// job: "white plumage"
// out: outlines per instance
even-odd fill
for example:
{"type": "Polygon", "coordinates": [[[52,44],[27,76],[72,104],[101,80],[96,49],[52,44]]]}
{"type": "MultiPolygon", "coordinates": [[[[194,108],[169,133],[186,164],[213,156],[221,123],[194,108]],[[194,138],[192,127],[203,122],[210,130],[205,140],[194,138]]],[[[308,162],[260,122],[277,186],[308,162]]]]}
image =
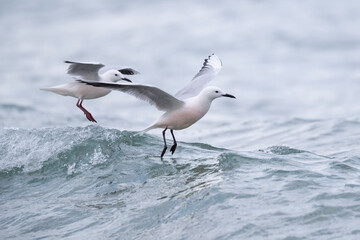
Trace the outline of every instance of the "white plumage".
{"type": "Polygon", "coordinates": [[[162,158],[167,148],[165,133],[167,129],[170,129],[174,142],[174,144],[170,151],[174,154],[177,144],[172,130],[180,130],[190,126],[202,118],[208,111],[213,100],[220,97],[225,97],[236,98],[229,94],[225,94],[222,90],[217,87],[208,87],[204,88],[206,84],[212,80],[220,70],[222,65],[220,60],[217,56],[213,54],[206,59],[200,71],[186,87],[182,89],[174,96],[154,86],[137,84],[117,83],[100,82],[79,80],[78,81],[92,86],[121,91],[132,95],[140,99],[148,102],[161,110],[166,112],[146,129],[140,133],[143,133],[156,128],[164,128],[163,134],[164,142],[164,148],[161,156],[162,158]]]}
{"type": "MultiPolygon", "coordinates": [[[[85,80],[88,80],[102,82],[116,82],[121,80],[131,82],[130,80],[124,77],[121,71],[128,75],[137,74],[138,72],[130,68],[123,68],[118,70],[112,69],[100,74],[99,70],[105,66],[105,65],[98,63],[83,63],[66,61],[64,62],[70,64],[68,68],[67,73],[85,80]]],[[[86,110],[82,105],[83,99],[94,99],[99,98],[105,96],[111,92],[111,90],[102,88],[98,88],[81,83],[77,81],[72,82],[68,83],[46,88],[42,88],[41,90],[48,91],[61,95],[66,96],[70,96],[78,99],[76,106],[82,110],[86,116],[89,121],[96,122],[91,113],[86,110]]]]}

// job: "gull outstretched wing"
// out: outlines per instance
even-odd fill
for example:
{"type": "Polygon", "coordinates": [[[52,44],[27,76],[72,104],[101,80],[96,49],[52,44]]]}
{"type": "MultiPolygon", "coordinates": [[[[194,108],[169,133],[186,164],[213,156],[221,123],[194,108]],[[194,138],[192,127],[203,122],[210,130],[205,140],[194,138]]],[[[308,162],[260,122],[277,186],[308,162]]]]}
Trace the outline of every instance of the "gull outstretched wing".
{"type": "Polygon", "coordinates": [[[100,69],[106,65],[99,63],[84,63],[68,61],[64,62],[70,64],[67,71],[68,74],[81,77],[83,79],[92,81],[96,81],[100,80],[99,73],[99,69],[100,69]]]}
{"type": "Polygon", "coordinates": [[[105,82],[96,82],[81,80],[76,80],[79,82],[85,83],[92,86],[98,87],[102,87],[120,91],[127,93],[136,97],[137,98],[147,102],[155,106],[159,110],[165,111],[169,111],[177,109],[184,105],[184,102],[176,98],[162,90],[156,87],[148,85],[136,84],[111,83],[105,82]]]}
{"type": "Polygon", "coordinates": [[[132,75],[139,74],[141,73],[137,71],[132,68],[128,67],[124,68],[122,68],[118,70],[120,72],[125,75],[132,75]]]}
{"type": "Polygon", "coordinates": [[[176,97],[180,99],[186,99],[195,96],[203,89],[206,84],[215,78],[215,77],[221,69],[222,67],[222,63],[218,56],[214,54],[212,54],[206,59],[205,60],[201,69],[188,84],[182,89],[175,94],[175,98],[176,97]]]}

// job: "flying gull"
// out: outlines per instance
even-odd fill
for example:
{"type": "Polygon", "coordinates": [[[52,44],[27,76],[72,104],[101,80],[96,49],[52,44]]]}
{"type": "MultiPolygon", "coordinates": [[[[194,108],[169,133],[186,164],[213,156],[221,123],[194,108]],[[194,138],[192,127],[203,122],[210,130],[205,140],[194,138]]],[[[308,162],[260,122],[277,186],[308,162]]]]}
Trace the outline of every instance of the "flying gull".
{"type": "MultiPolygon", "coordinates": [[[[84,63],[68,61],[64,62],[70,64],[67,71],[68,74],[75,76],[84,80],[94,81],[101,82],[116,82],[120,80],[130,82],[132,81],[122,75],[132,75],[140,73],[133,69],[128,67],[117,70],[113,69],[108,70],[103,73],[99,73],[99,70],[103,68],[105,65],[98,63],[84,63]]],[[[74,97],[78,99],[76,106],[83,111],[89,121],[96,122],[90,112],[85,109],[82,105],[84,99],[94,99],[102,97],[110,93],[111,91],[110,89],[98,88],[94,87],[81,83],[77,81],[72,82],[68,83],[47,88],[43,88],[40,90],[48,91],[65,96],[69,96],[74,97]]]]}
{"type": "Polygon", "coordinates": [[[221,69],[222,64],[219,58],[214,53],[207,58],[198,74],[194,77],[190,83],[178,92],[174,96],[154,86],[129,83],[113,83],[78,80],[78,81],[92,86],[121,91],[130,94],[155,106],[159,110],[166,112],[161,116],[152,124],[140,133],[144,133],[152,129],[159,128],[164,129],[162,133],[163,134],[164,146],[163,150],[161,154],[161,158],[163,157],[167,149],[165,134],[169,128],[174,142],[170,150],[172,154],[176,151],[177,143],[173,131],[176,130],[182,130],[192,125],[203,117],[208,111],[213,100],[217,98],[224,97],[235,98],[234,96],[223,92],[220,88],[212,86],[205,87],[205,85],[213,79],[221,69]]]}

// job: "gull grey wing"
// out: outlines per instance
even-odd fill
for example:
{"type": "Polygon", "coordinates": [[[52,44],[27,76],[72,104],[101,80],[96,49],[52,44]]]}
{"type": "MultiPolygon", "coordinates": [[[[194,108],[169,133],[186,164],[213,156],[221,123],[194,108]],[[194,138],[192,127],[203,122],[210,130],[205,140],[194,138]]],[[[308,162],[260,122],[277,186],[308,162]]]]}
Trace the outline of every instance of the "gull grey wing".
{"type": "Polygon", "coordinates": [[[121,68],[123,69],[119,69],[118,71],[125,75],[130,75],[139,74],[141,73],[131,68],[121,68]]]}
{"type": "Polygon", "coordinates": [[[170,111],[179,108],[184,105],[184,102],[176,98],[160,89],[153,86],[137,84],[125,84],[119,83],[97,82],[93,82],[81,80],[76,81],[84,83],[97,87],[102,87],[120,91],[127,93],[147,102],[155,106],[159,110],[166,111],[170,111]]]}
{"type": "Polygon", "coordinates": [[[195,96],[203,89],[206,84],[215,78],[215,77],[221,69],[222,67],[222,63],[218,56],[217,57],[214,53],[207,58],[207,60],[206,58],[201,69],[188,84],[182,89],[175,94],[175,98],[176,97],[180,99],[184,99],[189,98],[195,96]]]}
{"type": "Polygon", "coordinates": [[[99,79],[99,74],[98,72],[100,68],[104,67],[104,65],[99,63],[83,63],[68,61],[66,61],[64,62],[70,64],[67,71],[68,74],[76,76],[80,76],[82,78],[87,80],[98,81],[99,79]]]}

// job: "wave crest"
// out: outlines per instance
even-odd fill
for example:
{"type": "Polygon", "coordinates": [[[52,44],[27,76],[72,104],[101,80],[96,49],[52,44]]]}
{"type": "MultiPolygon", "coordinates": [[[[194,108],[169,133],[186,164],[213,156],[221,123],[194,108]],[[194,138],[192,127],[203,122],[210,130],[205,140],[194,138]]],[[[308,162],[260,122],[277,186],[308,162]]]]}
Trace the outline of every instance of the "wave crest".
{"type": "Polygon", "coordinates": [[[92,125],[85,127],[71,127],[55,128],[33,129],[1,129],[0,140],[0,155],[2,156],[0,160],[0,172],[20,171],[27,172],[31,172],[55,165],[60,168],[65,166],[70,167],[82,163],[90,165],[102,164],[114,156],[129,155],[134,152],[136,147],[145,142],[153,141],[152,137],[147,135],[141,136],[136,136],[134,132],[125,131],[121,131],[113,129],[107,129],[97,126],[92,125]]]}

